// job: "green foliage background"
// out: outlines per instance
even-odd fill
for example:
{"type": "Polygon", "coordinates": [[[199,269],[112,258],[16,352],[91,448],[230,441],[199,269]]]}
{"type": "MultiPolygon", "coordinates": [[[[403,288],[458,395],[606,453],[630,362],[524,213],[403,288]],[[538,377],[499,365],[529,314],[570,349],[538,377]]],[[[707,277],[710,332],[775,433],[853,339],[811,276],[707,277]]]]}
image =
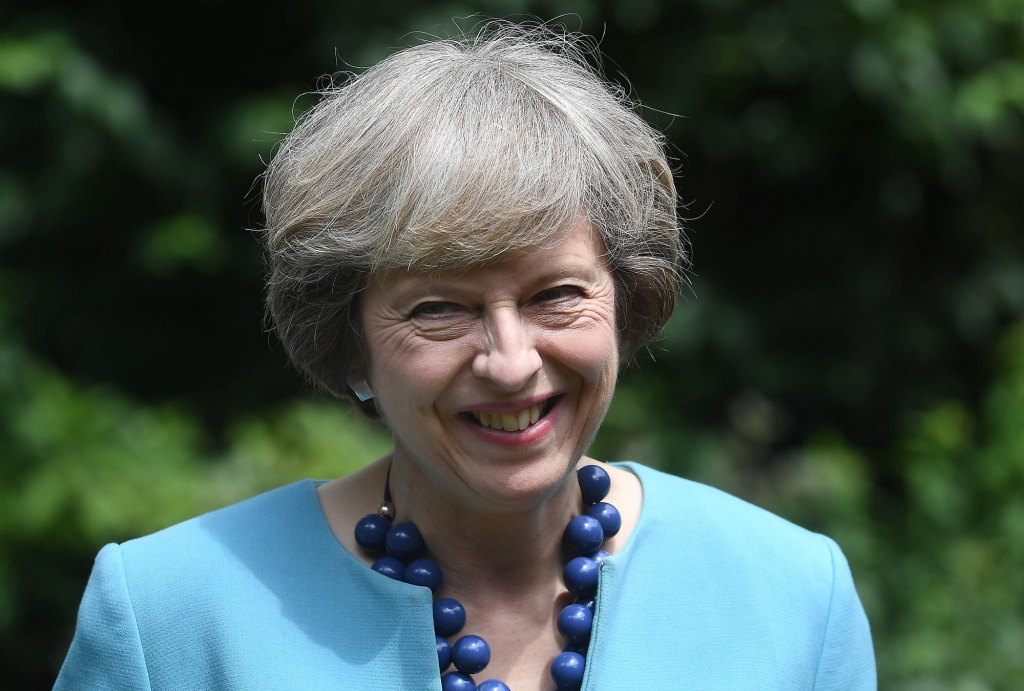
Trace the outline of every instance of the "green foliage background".
{"type": "Polygon", "coordinates": [[[593,454],[606,459],[632,458],[733,492],[836,539],[848,555],[874,631],[882,689],[1024,689],[1024,65],[1024,0],[474,0],[411,2],[185,0],[163,8],[109,0],[0,6],[0,669],[9,688],[50,688],[72,634],[75,611],[96,550],[105,542],[130,538],[301,477],[343,475],[387,450],[387,433],[302,387],[261,325],[259,221],[252,180],[323,74],[369,64],[426,33],[451,34],[457,17],[534,15],[602,36],[608,77],[628,84],[677,149],[678,183],[687,202],[696,271],[691,288],[661,340],[625,375],[593,454]]]}

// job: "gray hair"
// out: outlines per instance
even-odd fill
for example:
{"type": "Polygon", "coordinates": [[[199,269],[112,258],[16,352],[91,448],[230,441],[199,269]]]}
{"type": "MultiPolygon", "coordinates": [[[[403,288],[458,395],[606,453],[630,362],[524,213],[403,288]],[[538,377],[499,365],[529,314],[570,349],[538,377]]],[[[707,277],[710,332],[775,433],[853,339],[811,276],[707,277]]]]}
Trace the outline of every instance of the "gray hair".
{"type": "Polygon", "coordinates": [[[358,377],[365,360],[358,295],[371,274],[400,268],[433,270],[486,264],[559,241],[582,215],[602,238],[616,287],[616,316],[622,354],[627,360],[659,333],[673,310],[686,259],[686,246],[677,215],[677,196],[661,135],[638,116],[623,90],[608,84],[586,59],[597,51],[590,39],[541,26],[525,27],[499,21],[458,39],[432,41],[401,50],[357,76],[320,91],[321,100],[301,118],[273,158],[264,176],[263,201],[268,266],[267,311],[294,365],[314,383],[337,396],[352,398],[347,382],[358,377]]]}

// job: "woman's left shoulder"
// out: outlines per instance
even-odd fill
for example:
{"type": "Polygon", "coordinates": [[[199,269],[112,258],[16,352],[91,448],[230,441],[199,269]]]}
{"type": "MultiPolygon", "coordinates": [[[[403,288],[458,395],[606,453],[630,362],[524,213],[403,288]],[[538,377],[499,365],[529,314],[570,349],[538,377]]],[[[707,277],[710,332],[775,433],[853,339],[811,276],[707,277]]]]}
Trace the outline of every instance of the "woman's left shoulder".
{"type": "Polygon", "coordinates": [[[872,691],[875,687],[875,670],[870,629],[846,559],[834,540],[805,529],[767,511],[717,489],[633,463],[619,465],[637,474],[643,486],[643,507],[639,523],[621,557],[611,561],[610,582],[620,581],[625,611],[645,611],[645,620],[630,628],[627,614],[621,614],[623,630],[654,630],[671,626],[677,635],[662,648],[651,650],[652,659],[677,659],[687,675],[706,668],[706,660],[715,660],[715,680],[708,688],[803,688],[872,691]]]}
{"type": "Polygon", "coordinates": [[[747,580],[751,586],[774,587],[806,595],[816,594],[828,601],[835,578],[849,573],[849,568],[840,548],[829,538],[796,525],[768,511],[718,489],[659,471],[636,463],[618,464],[635,473],[643,485],[643,507],[636,535],[639,549],[666,554],[684,555],[688,564],[700,563],[706,568],[735,580],[747,580]]]}

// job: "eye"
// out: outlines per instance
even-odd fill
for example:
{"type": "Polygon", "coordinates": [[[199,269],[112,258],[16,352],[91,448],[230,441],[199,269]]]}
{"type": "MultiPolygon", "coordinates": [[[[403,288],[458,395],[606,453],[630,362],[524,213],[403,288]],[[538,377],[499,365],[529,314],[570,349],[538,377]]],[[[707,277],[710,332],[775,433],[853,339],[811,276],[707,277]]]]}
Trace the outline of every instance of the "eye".
{"type": "Polygon", "coordinates": [[[579,287],[570,285],[559,286],[545,290],[540,293],[534,298],[535,302],[542,303],[556,303],[568,300],[573,300],[582,296],[583,292],[579,287]]]}
{"type": "Polygon", "coordinates": [[[411,315],[414,318],[433,318],[446,316],[464,311],[464,308],[455,303],[438,301],[427,302],[421,303],[415,307],[411,315]]]}

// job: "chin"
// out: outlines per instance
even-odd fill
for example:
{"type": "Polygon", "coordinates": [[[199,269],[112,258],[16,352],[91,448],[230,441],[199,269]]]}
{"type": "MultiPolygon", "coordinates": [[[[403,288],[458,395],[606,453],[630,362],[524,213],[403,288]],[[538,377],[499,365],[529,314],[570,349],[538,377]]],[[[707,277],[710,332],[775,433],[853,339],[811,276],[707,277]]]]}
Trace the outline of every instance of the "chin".
{"type": "Polygon", "coordinates": [[[499,464],[485,468],[475,468],[467,471],[466,479],[475,493],[486,500],[512,509],[532,506],[545,500],[561,488],[575,465],[575,461],[569,459],[568,455],[561,455],[554,457],[546,457],[513,464],[499,464]]]}

